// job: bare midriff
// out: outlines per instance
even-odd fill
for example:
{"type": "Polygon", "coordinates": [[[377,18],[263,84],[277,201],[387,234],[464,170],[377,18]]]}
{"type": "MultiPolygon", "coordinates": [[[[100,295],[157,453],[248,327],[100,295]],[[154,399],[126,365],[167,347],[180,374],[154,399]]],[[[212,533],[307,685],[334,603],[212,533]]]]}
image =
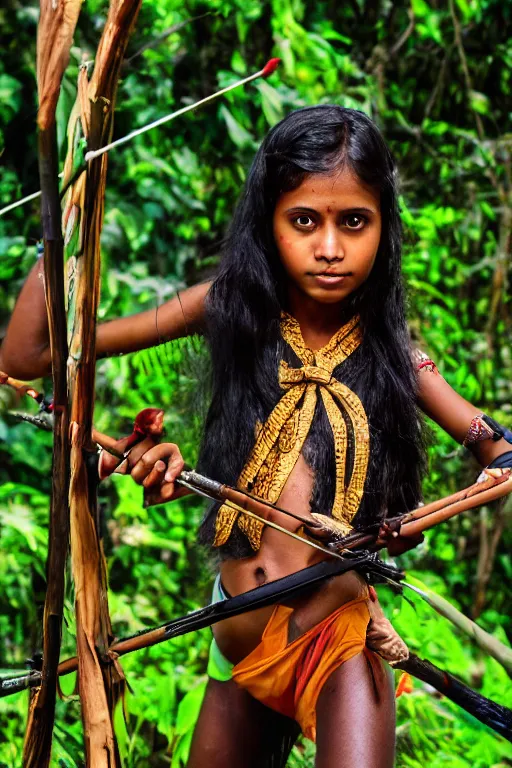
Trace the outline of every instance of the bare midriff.
{"type": "MultiPolygon", "coordinates": [[[[224,561],[221,565],[220,572],[222,584],[230,595],[234,596],[301,570],[326,558],[323,553],[272,528],[265,527],[260,548],[252,557],[224,561]]],[[[295,609],[290,622],[289,635],[290,641],[318,623],[343,604],[357,598],[366,591],[366,582],[353,570],[328,581],[308,595],[287,603],[295,609]]],[[[244,658],[257,646],[274,607],[270,606],[219,622],[214,628],[214,635],[221,651],[234,664],[244,658]]],[[[313,473],[301,455],[286,483],[277,503],[281,508],[300,513],[310,511],[310,500],[313,487],[313,473]]],[[[300,528],[299,522],[283,513],[273,511],[268,514],[268,519],[293,532],[300,528]]]]}

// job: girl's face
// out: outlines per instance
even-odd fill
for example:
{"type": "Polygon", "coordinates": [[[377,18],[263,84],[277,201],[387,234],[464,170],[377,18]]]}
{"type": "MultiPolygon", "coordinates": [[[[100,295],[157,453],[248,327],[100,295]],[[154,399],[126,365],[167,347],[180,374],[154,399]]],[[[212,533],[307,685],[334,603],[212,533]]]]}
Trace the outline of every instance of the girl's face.
{"type": "Polygon", "coordinates": [[[274,238],[289,281],[289,297],[291,302],[308,297],[317,304],[332,305],[341,302],[360,286],[368,277],[374,264],[381,236],[381,218],[379,193],[359,180],[349,169],[333,175],[310,175],[295,189],[282,195],[277,202],[273,219],[274,238]]]}

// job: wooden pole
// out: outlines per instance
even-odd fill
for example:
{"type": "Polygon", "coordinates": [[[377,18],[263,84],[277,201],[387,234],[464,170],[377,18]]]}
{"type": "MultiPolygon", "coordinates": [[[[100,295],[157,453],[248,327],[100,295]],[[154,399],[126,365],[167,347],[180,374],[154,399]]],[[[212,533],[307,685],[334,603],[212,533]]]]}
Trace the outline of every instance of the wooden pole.
{"type": "MultiPolygon", "coordinates": [[[[64,215],[67,249],[69,352],[68,369],[68,387],[70,403],[71,474],[69,491],[71,524],[71,561],[75,589],[78,672],[78,682],[84,729],[87,768],[113,768],[121,765],[113,725],[113,711],[124,680],[119,665],[109,663],[109,648],[113,640],[107,600],[107,575],[99,528],[96,492],[96,478],[89,476],[87,457],[95,450],[91,436],[94,405],[96,351],[96,320],[100,286],[100,238],[103,221],[107,158],[103,156],[87,164],[87,171],[79,176],[68,190],[64,215]]],[[[64,186],[72,175],[78,159],[73,157],[77,130],[87,139],[87,150],[95,150],[108,143],[112,135],[113,115],[119,72],[130,34],[140,7],[141,0],[111,0],[108,17],[96,56],[94,71],[89,83],[84,68],[80,73],[77,104],[74,109],[69,129],[70,147],[65,169],[64,186]]]]}
{"type": "Polygon", "coordinates": [[[52,487],[49,526],[49,542],[47,562],[47,591],[45,601],[43,624],[43,656],[42,683],[31,699],[23,755],[23,765],[27,768],[45,768],[49,766],[54,719],[58,663],[60,651],[66,563],[69,535],[68,483],[69,479],[69,441],[68,432],[69,418],[66,381],[67,350],[63,271],[63,246],[58,179],[58,159],[55,114],[62,77],[68,62],[70,48],[81,4],[64,0],[41,0],[41,7],[37,45],[37,70],[39,103],[38,120],[39,169],[42,194],[41,209],[44,244],[45,285],[51,350],[55,416],[52,465],[52,487]]]}

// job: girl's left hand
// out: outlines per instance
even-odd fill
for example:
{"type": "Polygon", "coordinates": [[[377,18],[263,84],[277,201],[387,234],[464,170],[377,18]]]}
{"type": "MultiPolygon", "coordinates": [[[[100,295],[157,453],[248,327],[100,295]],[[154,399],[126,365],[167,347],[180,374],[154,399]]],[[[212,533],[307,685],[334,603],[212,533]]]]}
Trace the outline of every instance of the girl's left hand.
{"type": "Polygon", "coordinates": [[[402,536],[384,521],[380,529],[378,538],[379,542],[383,543],[392,557],[398,556],[416,547],[424,541],[424,535],[421,533],[415,536],[402,536]]]}

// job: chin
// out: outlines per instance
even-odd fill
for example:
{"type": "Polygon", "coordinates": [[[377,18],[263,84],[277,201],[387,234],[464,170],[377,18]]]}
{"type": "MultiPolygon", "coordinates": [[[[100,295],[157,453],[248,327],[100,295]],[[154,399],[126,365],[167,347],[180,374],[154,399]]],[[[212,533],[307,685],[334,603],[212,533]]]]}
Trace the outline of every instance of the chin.
{"type": "Polygon", "coordinates": [[[323,292],[313,293],[315,294],[309,294],[310,298],[314,299],[317,303],[327,305],[333,305],[342,303],[348,299],[352,292],[321,291],[323,292]]]}

